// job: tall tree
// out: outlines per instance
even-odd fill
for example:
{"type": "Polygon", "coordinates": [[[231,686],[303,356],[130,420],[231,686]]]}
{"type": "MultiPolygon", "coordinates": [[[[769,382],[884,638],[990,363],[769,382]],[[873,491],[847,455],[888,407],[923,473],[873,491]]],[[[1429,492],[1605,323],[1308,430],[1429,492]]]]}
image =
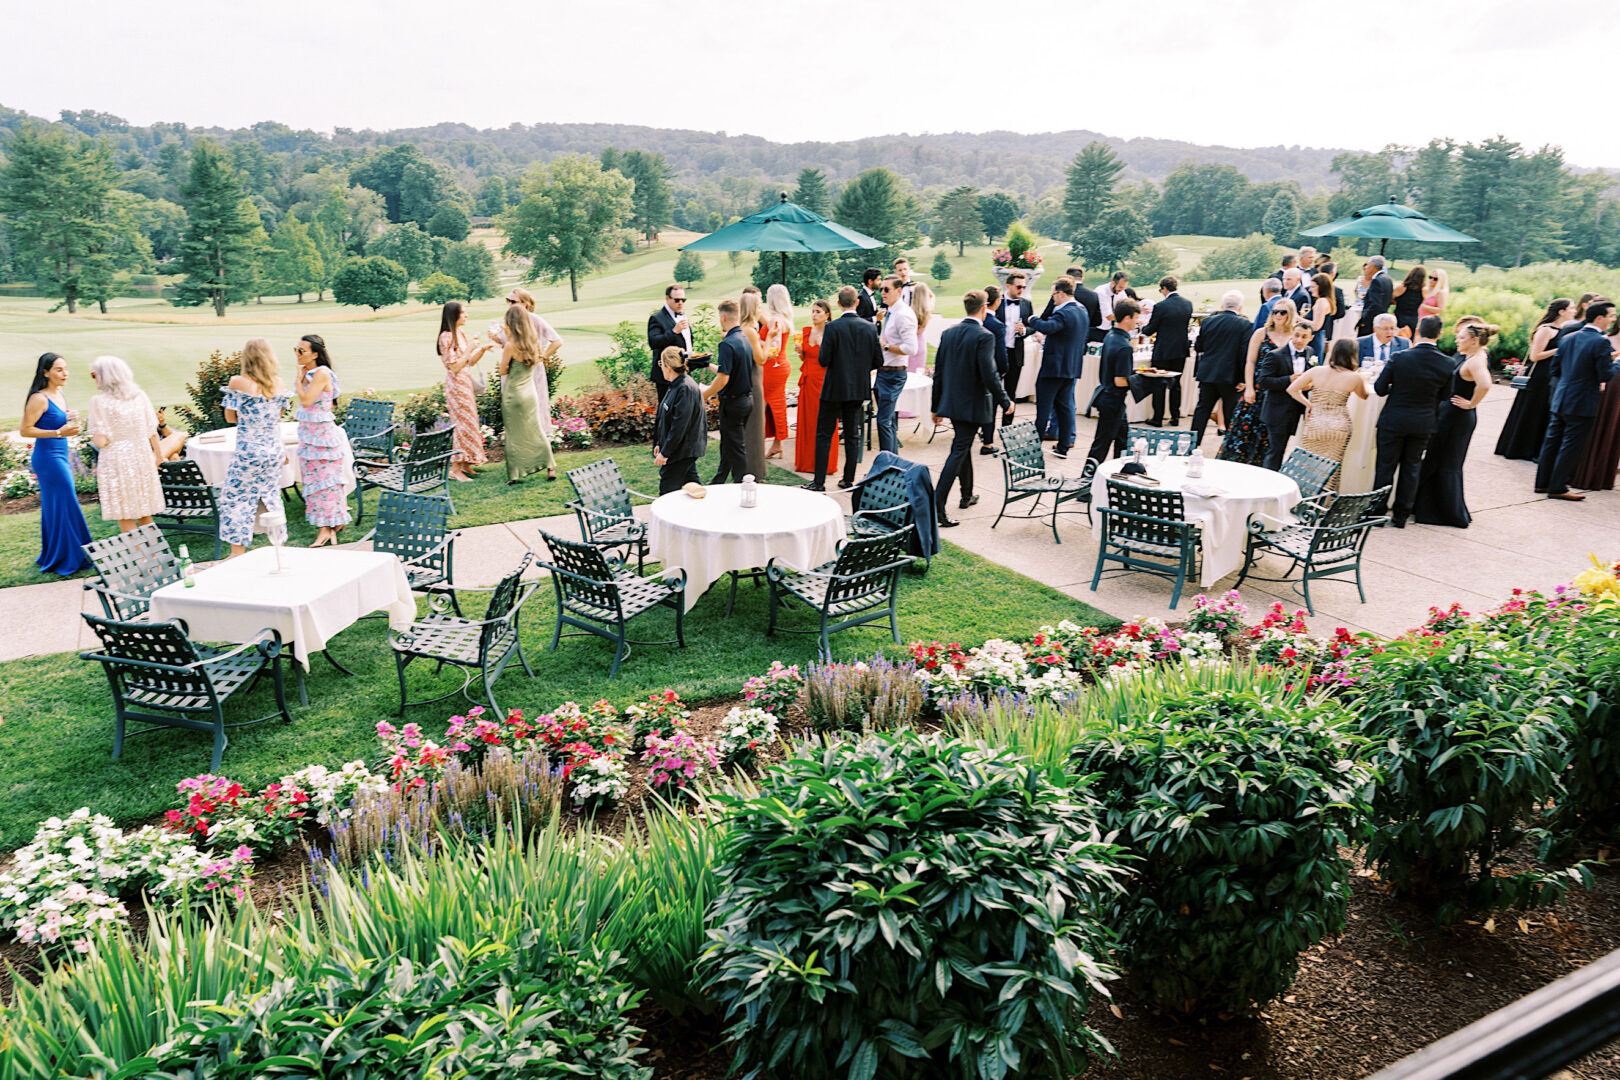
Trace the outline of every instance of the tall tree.
{"type": "Polygon", "coordinates": [[[649,242],[657,238],[662,227],[670,223],[673,212],[673,201],[669,181],[671,174],[663,155],[631,149],[623,154],[619,171],[635,185],[632,193],[633,221],[636,232],[649,242]]]}
{"type": "Polygon", "coordinates": [[[368,306],[374,311],[381,307],[405,302],[407,298],[408,279],[406,270],[396,262],[380,256],[350,257],[345,261],[334,276],[332,286],[334,300],[339,304],[368,306]]]}
{"type": "Polygon", "coordinates": [[[1274,242],[1285,247],[1293,246],[1297,241],[1300,224],[1300,213],[1298,201],[1293,190],[1287,186],[1276,193],[1266,211],[1261,223],[1260,231],[1271,237],[1274,242]]]}
{"type": "Polygon", "coordinates": [[[916,236],[915,226],[910,219],[906,195],[898,177],[886,168],[879,167],[864,171],[847,185],[841,194],[832,216],[838,223],[885,242],[884,248],[838,254],[839,280],[858,281],[860,272],[867,265],[886,267],[916,236]]]}
{"type": "Polygon", "coordinates": [[[977,189],[971,186],[963,185],[952,189],[941,198],[936,208],[939,232],[935,239],[958,243],[958,255],[963,255],[966,243],[978,241],[985,231],[979,208],[979,198],[977,189]]]}
{"type": "Polygon", "coordinates": [[[1088,266],[1100,266],[1111,272],[1124,263],[1138,247],[1149,239],[1151,232],[1145,219],[1128,207],[1118,206],[1107,211],[1093,222],[1080,239],[1080,254],[1088,266]]]}
{"type": "Polygon", "coordinates": [[[491,176],[484,179],[479,191],[478,210],[481,215],[493,218],[505,212],[508,207],[508,191],[505,179],[500,176],[491,176]]]}
{"type": "Polygon", "coordinates": [[[444,273],[464,283],[471,299],[483,299],[494,296],[498,286],[498,280],[492,255],[485,245],[476,241],[469,240],[451,244],[437,265],[444,273]]]}
{"type": "Polygon", "coordinates": [[[1081,237],[1115,204],[1114,187],[1125,166],[1105,143],[1094,141],[1084,147],[1069,166],[1063,201],[1064,235],[1060,238],[1071,242],[1071,253],[1079,254],[1081,237]]]}
{"type": "Polygon", "coordinates": [[[798,176],[793,201],[802,207],[824,217],[828,215],[831,207],[830,193],[823,172],[818,168],[802,168],[798,176]]]}
{"type": "Polygon", "coordinates": [[[376,153],[351,169],[349,180],[379,193],[384,200],[389,222],[413,222],[424,226],[445,201],[465,202],[465,198],[453,176],[443,165],[425,158],[414,144],[404,143],[376,153]]]}
{"type": "Polygon", "coordinates": [[[990,192],[978,197],[978,210],[984,231],[992,241],[1003,236],[1014,221],[1018,219],[1020,212],[1020,207],[1016,198],[1004,192],[990,192]]]}
{"type": "Polygon", "coordinates": [[[217,316],[224,317],[228,302],[252,297],[257,270],[256,255],[257,237],[263,233],[261,221],[218,145],[205,137],[193,143],[188,176],[180,191],[189,221],[181,243],[180,270],[184,275],[173,302],[179,306],[212,305],[217,316]]]}
{"type": "Polygon", "coordinates": [[[445,238],[452,241],[461,241],[466,239],[470,232],[471,224],[469,216],[461,206],[454,202],[446,202],[441,204],[427,223],[427,231],[432,236],[445,238]]]}
{"type": "Polygon", "coordinates": [[[367,247],[368,254],[384,257],[404,267],[411,281],[422,281],[434,271],[436,263],[432,242],[428,235],[414,224],[402,223],[389,226],[385,232],[367,247]]]}
{"type": "Polygon", "coordinates": [[[303,302],[305,292],[315,290],[326,280],[321,255],[308,226],[289,215],[280,224],[271,238],[264,275],[275,288],[296,294],[299,303],[303,302]]]}
{"type": "Polygon", "coordinates": [[[1243,223],[1233,211],[1249,185],[1247,179],[1231,165],[1199,164],[1187,160],[1166,176],[1150,220],[1151,231],[1156,234],[1239,235],[1243,223]]]}
{"type": "Polygon", "coordinates": [[[604,171],[599,162],[580,155],[566,155],[531,171],[524,181],[525,198],[503,216],[502,223],[506,231],[505,255],[531,261],[524,279],[553,282],[567,277],[573,301],[578,301],[578,279],[605,264],[633,210],[630,181],[614,171],[604,171]]]}
{"type": "Polygon", "coordinates": [[[0,207],[8,216],[14,261],[29,278],[74,311],[81,300],[102,297],[118,261],[117,251],[132,241],[119,230],[139,235],[127,213],[115,216],[112,194],[117,172],[109,145],[62,130],[22,125],[6,143],[7,162],[0,174],[0,207]]]}

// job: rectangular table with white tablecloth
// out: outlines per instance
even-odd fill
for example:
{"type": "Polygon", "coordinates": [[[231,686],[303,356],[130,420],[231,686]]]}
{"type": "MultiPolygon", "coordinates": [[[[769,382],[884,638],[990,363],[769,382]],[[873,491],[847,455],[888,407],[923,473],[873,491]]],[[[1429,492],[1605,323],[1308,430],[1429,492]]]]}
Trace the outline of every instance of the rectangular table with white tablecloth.
{"type": "MultiPolygon", "coordinates": [[[[236,444],[236,430],[235,426],[202,433],[190,439],[186,447],[186,456],[197,463],[210,487],[219,488],[224,485],[236,444]]],[[[286,488],[301,482],[301,467],[298,455],[298,422],[288,420],[280,425],[280,441],[286,454],[279,481],[279,487],[286,488]]],[[[338,428],[342,441],[342,468],[344,492],[352,492],[356,486],[352,449],[346,434],[338,428]]]]}

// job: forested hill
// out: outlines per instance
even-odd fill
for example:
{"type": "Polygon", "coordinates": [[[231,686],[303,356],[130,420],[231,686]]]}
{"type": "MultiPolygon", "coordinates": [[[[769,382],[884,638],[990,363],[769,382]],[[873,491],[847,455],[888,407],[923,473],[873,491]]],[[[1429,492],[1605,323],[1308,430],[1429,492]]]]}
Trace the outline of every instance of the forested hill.
{"type": "MultiPolygon", "coordinates": [[[[663,155],[675,179],[693,182],[719,175],[782,182],[806,167],[820,168],[835,187],[871,167],[886,166],[920,188],[968,185],[1013,193],[1030,200],[1063,183],[1065,168],[1085,145],[1097,139],[1107,143],[1126,165],[1121,181],[1160,181],[1183,161],[1234,166],[1252,182],[1294,180],[1305,192],[1336,186],[1329,165],[1339,150],[1295,147],[1231,148],[1149,138],[1126,139],[1080,130],[1029,135],[1007,132],[889,135],[851,141],[778,143],[757,136],[612,124],[534,124],[482,130],[458,122],[382,132],[340,128],[331,136],[270,122],[232,130],[160,123],[141,128],[100,112],[66,112],[61,120],[89,135],[105,135],[147,151],[165,141],[206,134],[223,142],[250,137],[271,153],[291,151],[314,157],[414,142],[425,154],[477,175],[521,173],[529,164],[573,151],[597,156],[606,146],[633,147],[663,155]]],[[[32,118],[0,106],[0,131],[32,118]]]]}

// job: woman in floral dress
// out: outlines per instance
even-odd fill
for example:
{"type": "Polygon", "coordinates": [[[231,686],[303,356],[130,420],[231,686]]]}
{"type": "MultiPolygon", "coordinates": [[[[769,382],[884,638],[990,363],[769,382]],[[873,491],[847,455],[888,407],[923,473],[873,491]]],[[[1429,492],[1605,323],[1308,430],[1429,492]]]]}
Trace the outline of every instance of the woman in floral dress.
{"type": "Polygon", "coordinates": [[[265,339],[250,339],[243,349],[241,373],[230,379],[223,399],[225,421],[236,425],[236,447],[219,500],[219,536],[232,546],[231,558],[243,553],[252,540],[259,505],[279,506],[281,469],[286,457],[280,439],[281,416],[291,401],[279,376],[272,348],[265,339]]]}
{"type": "Polygon", "coordinates": [[[456,300],[443,305],[437,351],[445,367],[446,401],[454,433],[450,475],[453,480],[468,482],[474,479],[469,467],[484,464],[487,459],[471,370],[492,346],[488,344],[479,345],[475,336],[469,338],[464,329],[467,318],[465,306],[456,300]]]}
{"type": "Polygon", "coordinates": [[[340,390],[324,341],[319,335],[310,334],[302,337],[295,347],[298,370],[297,391],[300,405],[295,414],[298,423],[298,450],[306,519],[320,530],[311,547],[336,545],[338,533],[352,520],[347,507],[343,461],[344,436],[334,421],[333,409],[340,390]]]}

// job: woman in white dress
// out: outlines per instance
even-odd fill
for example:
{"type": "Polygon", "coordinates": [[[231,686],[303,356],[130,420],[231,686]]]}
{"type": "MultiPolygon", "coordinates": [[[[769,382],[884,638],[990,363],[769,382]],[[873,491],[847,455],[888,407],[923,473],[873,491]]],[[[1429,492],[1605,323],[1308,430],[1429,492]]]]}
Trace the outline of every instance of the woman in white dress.
{"type": "Polygon", "coordinates": [[[157,466],[162,457],[157,416],[147,395],[138,386],[127,363],[115,356],[101,356],[91,363],[90,374],[100,391],[89,404],[89,426],[92,444],[98,449],[97,468],[98,495],[104,520],[117,520],[121,532],[152,523],[152,514],[163,511],[164,503],[157,466]]]}

